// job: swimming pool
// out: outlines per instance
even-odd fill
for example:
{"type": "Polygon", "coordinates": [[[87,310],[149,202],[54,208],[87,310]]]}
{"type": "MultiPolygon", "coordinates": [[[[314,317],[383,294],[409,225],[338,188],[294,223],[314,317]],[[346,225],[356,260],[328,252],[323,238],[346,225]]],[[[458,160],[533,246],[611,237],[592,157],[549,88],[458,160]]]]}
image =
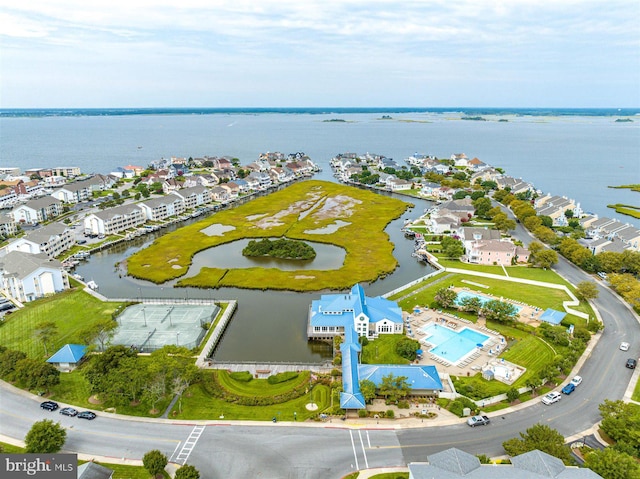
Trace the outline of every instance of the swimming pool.
{"type": "MultiPolygon", "coordinates": [[[[456,305],[461,305],[462,300],[468,298],[477,298],[480,300],[482,305],[496,298],[490,298],[479,294],[466,291],[460,291],[457,295],[455,302],[456,305]]],[[[522,308],[521,306],[516,305],[511,302],[508,303],[511,304],[515,307],[518,314],[521,312],[522,308]]]]}
{"type": "Polygon", "coordinates": [[[426,333],[425,340],[435,346],[430,352],[452,363],[455,363],[468,354],[476,349],[478,344],[484,344],[489,338],[489,336],[468,328],[465,328],[459,331],[454,331],[441,325],[435,324],[430,324],[421,329],[426,333]]]}

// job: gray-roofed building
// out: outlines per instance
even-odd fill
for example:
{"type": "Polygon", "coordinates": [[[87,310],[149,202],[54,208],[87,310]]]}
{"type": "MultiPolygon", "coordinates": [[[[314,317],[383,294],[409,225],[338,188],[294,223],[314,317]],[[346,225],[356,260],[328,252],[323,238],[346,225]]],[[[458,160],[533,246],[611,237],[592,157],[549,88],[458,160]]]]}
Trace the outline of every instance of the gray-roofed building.
{"type": "Polygon", "coordinates": [[[107,209],[87,215],[84,220],[84,226],[85,234],[94,235],[98,235],[102,234],[107,235],[120,232],[130,228],[134,228],[145,223],[146,219],[141,208],[134,204],[129,204],[107,209]]]}
{"type": "Polygon", "coordinates": [[[561,460],[538,450],[531,451],[511,458],[511,465],[481,464],[478,458],[456,448],[451,448],[441,452],[428,456],[428,462],[424,463],[417,462],[409,464],[409,479],[512,479],[516,477],[520,479],[602,479],[602,477],[589,469],[572,466],[565,466],[561,460]]]}
{"type": "Polygon", "coordinates": [[[59,261],[51,259],[44,254],[31,254],[18,251],[12,251],[0,259],[0,272],[1,286],[5,293],[16,300],[22,302],[32,301],[49,294],[53,294],[69,288],[68,277],[59,261]]]}
{"type": "Polygon", "coordinates": [[[9,214],[5,213],[0,213],[0,236],[6,237],[15,235],[17,232],[17,225],[14,220],[9,214]]]}
{"type": "Polygon", "coordinates": [[[173,195],[163,197],[150,199],[136,205],[141,208],[146,219],[156,221],[161,220],[181,214],[185,211],[185,205],[183,199],[174,195],[173,195]]]}
{"type": "Polygon", "coordinates": [[[77,479],[110,479],[113,477],[114,471],[108,468],[93,462],[87,462],[77,467],[77,479]]]}
{"type": "Polygon", "coordinates": [[[63,252],[71,248],[75,243],[75,237],[74,230],[63,223],[58,222],[54,222],[30,232],[26,235],[7,244],[7,251],[20,251],[33,254],[43,253],[52,258],[56,257],[63,252]]]}
{"type": "Polygon", "coordinates": [[[15,207],[10,213],[16,223],[24,223],[33,224],[49,220],[57,216],[62,213],[62,202],[59,200],[50,196],[46,196],[30,200],[23,204],[15,207]]]}
{"type": "Polygon", "coordinates": [[[210,191],[203,186],[193,186],[195,187],[185,188],[176,191],[172,191],[171,194],[175,195],[182,199],[186,209],[191,209],[204,204],[210,203],[212,199],[210,191]]]}

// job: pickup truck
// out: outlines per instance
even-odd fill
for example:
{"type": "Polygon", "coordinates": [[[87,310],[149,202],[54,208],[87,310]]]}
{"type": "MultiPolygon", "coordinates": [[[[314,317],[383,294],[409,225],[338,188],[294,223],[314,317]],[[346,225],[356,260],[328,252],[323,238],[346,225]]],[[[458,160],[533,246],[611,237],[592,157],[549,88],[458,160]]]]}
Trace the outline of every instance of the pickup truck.
{"type": "Polygon", "coordinates": [[[468,417],[467,424],[472,427],[473,427],[481,425],[487,425],[490,423],[490,419],[488,416],[484,415],[477,415],[469,418],[468,417]]]}

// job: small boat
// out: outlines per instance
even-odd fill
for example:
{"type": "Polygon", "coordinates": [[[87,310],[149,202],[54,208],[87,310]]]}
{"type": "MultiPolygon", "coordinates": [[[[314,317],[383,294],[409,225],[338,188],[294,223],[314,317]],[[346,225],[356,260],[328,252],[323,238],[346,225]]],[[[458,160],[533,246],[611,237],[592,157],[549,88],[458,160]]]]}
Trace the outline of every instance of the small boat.
{"type": "Polygon", "coordinates": [[[87,283],[87,287],[94,291],[98,290],[98,286],[96,282],[92,280],[88,282],[87,283]]]}

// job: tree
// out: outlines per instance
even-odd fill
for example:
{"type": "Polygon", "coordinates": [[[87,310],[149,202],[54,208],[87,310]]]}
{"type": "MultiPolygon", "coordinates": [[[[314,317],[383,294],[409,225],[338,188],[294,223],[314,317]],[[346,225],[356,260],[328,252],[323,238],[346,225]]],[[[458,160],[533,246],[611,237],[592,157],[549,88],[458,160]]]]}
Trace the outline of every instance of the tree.
{"type": "Polygon", "coordinates": [[[513,402],[519,398],[520,394],[517,388],[513,387],[512,387],[507,391],[506,395],[509,402],[513,402]]]}
{"type": "Polygon", "coordinates": [[[549,244],[553,244],[557,238],[555,232],[550,228],[542,225],[535,228],[532,232],[535,237],[544,243],[549,244]]]}
{"type": "Polygon", "coordinates": [[[487,212],[492,208],[491,199],[483,196],[476,199],[471,203],[475,209],[475,215],[479,217],[483,218],[487,216],[487,212]]]}
{"type": "Polygon", "coordinates": [[[408,337],[404,337],[396,343],[396,353],[400,356],[411,361],[415,360],[417,355],[416,351],[420,348],[420,343],[417,341],[408,337]]]}
{"type": "Polygon", "coordinates": [[[576,296],[581,300],[588,300],[597,298],[599,293],[595,282],[591,281],[583,281],[578,283],[576,287],[576,296]]]}
{"type": "Polygon", "coordinates": [[[29,358],[25,358],[16,364],[16,377],[28,390],[48,391],[51,387],[60,383],[60,372],[56,367],[49,363],[39,360],[29,358]]]}
{"type": "Polygon", "coordinates": [[[532,260],[532,264],[544,268],[550,268],[554,264],[558,263],[558,257],[556,252],[550,249],[544,249],[533,256],[532,260]]]}
{"type": "Polygon", "coordinates": [[[200,474],[198,470],[194,466],[190,465],[184,465],[177,470],[174,477],[176,479],[200,479],[200,474]]]}
{"type": "Polygon", "coordinates": [[[444,254],[451,258],[455,258],[456,259],[463,255],[465,251],[463,243],[459,240],[448,236],[444,236],[441,241],[441,244],[444,254]]]}
{"type": "Polygon", "coordinates": [[[404,376],[395,376],[391,373],[382,377],[382,381],[379,390],[380,394],[391,401],[395,401],[406,396],[409,392],[411,388],[407,380],[408,378],[404,376]]]}
{"type": "Polygon", "coordinates": [[[443,308],[447,308],[451,307],[454,303],[457,297],[457,293],[453,289],[449,288],[442,288],[436,292],[434,299],[438,305],[439,305],[443,308]]]}
{"type": "Polygon", "coordinates": [[[515,221],[508,218],[506,214],[502,213],[494,216],[493,220],[496,228],[503,232],[515,229],[516,225],[515,221]]]}
{"type": "Polygon", "coordinates": [[[58,328],[56,323],[52,321],[44,321],[39,323],[36,327],[35,332],[35,336],[42,342],[44,347],[45,353],[48,357],[48,351],[47,344],[53,341],[53,339],[58,332],[58,328]]]}
{"type": "Polygon", "coordinates": [[[164,469],[168,463],[167,457],[158,450],[151,450],[144,455],[142,460],[144,468],[153,476],[155,477],[161,473],[164,469]]]}
{"type": "Polygon", "coordinates": [[[370,403],[376,396],[376,384],[369,380],[361,380],[359,382],[360,390],[364,397],[366,403],[370,403]]]}
{"type": "Polygon", "coordinates": [[[97,393],[101,393],[107,390],[109,385],[109,372],[118,370],[120,362],[125,358],[136,356],[136,353],[129,348],[121,345],[117,345],[106,349],[103,353],[92,357],[88,365],[84,370],[84,375],[91,386],[92,392],[97,393]]]}
{"type": "Polygon", "coordinates": [[[19,378],[16,375],[16,367],[19,362],[27,357],[26,353],[17,350],[7,349],[0,352],[0,377],[11,382],[19,378]]]}
{"type": "Polygon", "coordinates": [[[502,322],[513,321],[518,314],[518,311],[514,304],[497,300],[486,301],[481,312],[488,319],[502,322]]]}
{"type": "Polygon", "coordinates": [[[565,439],[560,433],[546,425],[538,423],[527,429],[525,433],[520,433],[521,439],[515,438],[507,440],[503,443],[503,447],[509,456],[515,456],[537,449],[560,459],[566,464],[571,464],[572,461],[569,447],[565,445],[565,439]]]}
{"type": "Polygon", "coordinates": [[[30,453],[58,453],[62,448],[66,440],[66,431],[59,423],[55,423],[51,420],[43,420],[34,423],[25,437],[25,452],[30,453]]]}
{"type": "Polygon", "coordinates": [[[632,403],[626,403],[620,400],[613,401],[607,400],[598,406],[603,419],[601,425],[602,429],[613,439],[618,442],[623,442],[627,444],[636,451],[636,455],[640,455],[640,406],[632,403]]]}
{"type": "Polygon", "coordinates": [[[98,344],[100,351],[104,351],[106,346],[109,342],[115,333],[115,329],[117,328],[117,322],[111,319],[105,319],[93,324],[89,327],[81,332],[82,339],[87,343],[93,343],[94,341],[98,344]]]}
{"type": "Polygon", "coordinates": [[[640,479],[640,464],[630,455],[616,450],[612,447],[607,447],[602,450],[596,450],[586,455],[585,460],[585,466],[601,476],[605,479],[640,479]]]}
{"type": "Polygon", "coordinates": [[[482,310],[482,306],[483,306],[482,302],[479,297],[473,296],[468,296],[463,298],[460,302],[460,308],[464,311],[478,314],[482,310]]]}

